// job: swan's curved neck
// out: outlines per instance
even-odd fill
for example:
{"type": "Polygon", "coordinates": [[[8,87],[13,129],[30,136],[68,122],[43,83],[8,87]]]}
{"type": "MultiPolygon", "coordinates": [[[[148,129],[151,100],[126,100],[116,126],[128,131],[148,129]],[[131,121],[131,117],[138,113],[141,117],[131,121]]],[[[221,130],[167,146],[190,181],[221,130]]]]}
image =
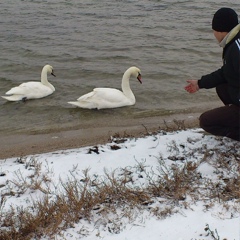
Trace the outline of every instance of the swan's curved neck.
{"type": "Polygon", "coordinates": [[[41,73],[41,83],[49,87],[54,90],[55,90],[55,89],[52,84],[48,82],[47,75],[47,70],[45,69],[43,69],[41,73]]]}
{"type": "Polygon", "coordinates": [[[126,97],[132,100],[133,101],[135,101],[135,97],[130,87],[130,83],[129,82],[131,74],[131,72],[130,71],[126,71],[123,76],[122,81],[122,90],[126,97]]]}

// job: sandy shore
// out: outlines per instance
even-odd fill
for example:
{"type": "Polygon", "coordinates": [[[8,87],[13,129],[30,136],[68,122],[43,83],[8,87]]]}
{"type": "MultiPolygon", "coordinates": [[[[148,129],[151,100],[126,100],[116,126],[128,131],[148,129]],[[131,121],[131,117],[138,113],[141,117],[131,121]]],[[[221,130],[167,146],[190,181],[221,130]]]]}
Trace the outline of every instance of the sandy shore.
{"type": "Polygon", "coordinates": [[[0,135],[1,148],[0,155],[0,159],[4,159],[12,157],[19,157],[34,154],[44,153],[59,150],[69,149],[99,144],[103,144],[109,141],[110,137],[118,134],[121,136],[127,135],[137,137],[142,136],[147,133],[156,131],[160,129],[166,129],[166,127],[175,127],[183,122],[184,126],[188,128],[198,126],[198,119],[199,113],[192,114],[182,114],[166,116],[142,118],[129,120],[123,122],[113,123],[116,125],[106,123],[105,126],[93,126],[83,129],[68,130],[57,132],[38,134],[30,134],[0,135]]]}

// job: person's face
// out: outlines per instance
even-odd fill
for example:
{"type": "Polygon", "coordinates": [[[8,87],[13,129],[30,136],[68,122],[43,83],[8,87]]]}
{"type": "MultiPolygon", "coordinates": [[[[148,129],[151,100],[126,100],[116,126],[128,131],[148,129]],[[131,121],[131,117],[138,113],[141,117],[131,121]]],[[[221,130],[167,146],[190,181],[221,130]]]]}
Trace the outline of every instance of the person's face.
{"type": "Polygon", "coordinates": [[[228,33],[226,32],[218,32],[214,30],[213,31],[214,35],[218,42],[220,43],[228,33]]]}

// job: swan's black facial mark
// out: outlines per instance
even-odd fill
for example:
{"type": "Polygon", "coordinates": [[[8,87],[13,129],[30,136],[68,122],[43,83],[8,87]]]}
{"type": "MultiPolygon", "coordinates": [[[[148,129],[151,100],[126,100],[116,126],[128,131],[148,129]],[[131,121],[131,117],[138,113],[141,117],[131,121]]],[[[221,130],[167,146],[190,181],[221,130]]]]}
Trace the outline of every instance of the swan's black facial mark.
{"type": "Polygon", "coordinates": [[[138,71],[138,76],[137,77],[138,81],[142,84],[141,75],[138,71]]]}
{"type": "Polygon", "coordinates": [[[51,76],[52,74],[55,78],[56,76],[53,71],[52,69],[51,76]]]}

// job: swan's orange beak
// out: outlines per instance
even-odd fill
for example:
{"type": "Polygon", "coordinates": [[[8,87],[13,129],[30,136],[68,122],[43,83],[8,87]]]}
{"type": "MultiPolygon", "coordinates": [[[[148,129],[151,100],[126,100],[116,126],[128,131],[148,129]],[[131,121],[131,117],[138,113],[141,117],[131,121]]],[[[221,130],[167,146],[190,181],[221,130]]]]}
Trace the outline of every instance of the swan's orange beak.
{"type": "Polygon", "coordinates": [[[137,78],[140,83],[142,84],[142,81],[141,74],[139,73],[137,78]]]}

